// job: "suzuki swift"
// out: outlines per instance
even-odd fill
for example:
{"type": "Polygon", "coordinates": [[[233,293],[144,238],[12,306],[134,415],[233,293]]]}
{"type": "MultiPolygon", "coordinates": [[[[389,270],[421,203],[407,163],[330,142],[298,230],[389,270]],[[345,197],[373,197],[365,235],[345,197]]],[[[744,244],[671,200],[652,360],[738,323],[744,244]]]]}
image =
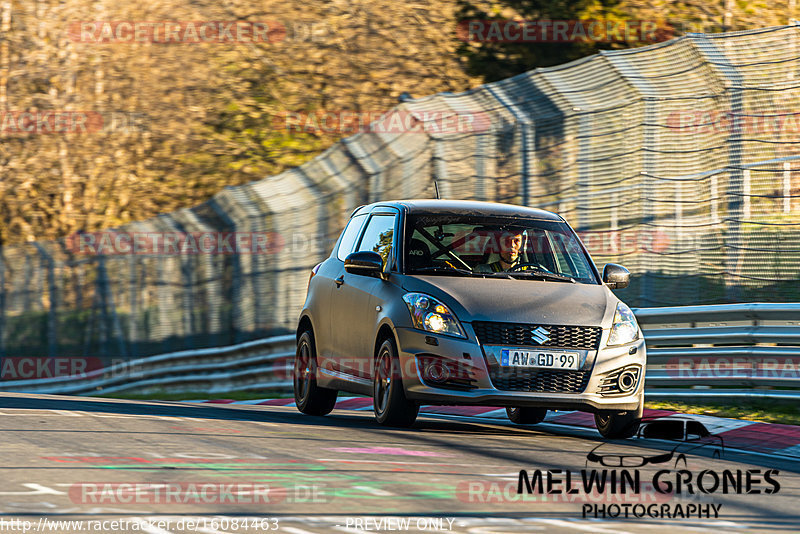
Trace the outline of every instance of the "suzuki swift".
{"type": "Polygon", "coordinates": [[[598,432],[609,439],[634,436],[643,413],[643,388],[646,356],[644,338],[631,310],[610,291],[628,286],[629,271],[615,264],[606,264],[601,276],[578,236],[561,216],[540,209],[486,202],[437,200],[412,200],[375,203],[355,209],[328,259],[313,268],[297,331],[297,348],[293,374],[296,407],[305,414],[324,415],[332,411],[339,391],[373,397],[375,418],[384,425],[412,426],[421,404],[504,406],[513,423],[534,424],[543,421],[548,410],[579,410],[593,413],[598,432]]]}

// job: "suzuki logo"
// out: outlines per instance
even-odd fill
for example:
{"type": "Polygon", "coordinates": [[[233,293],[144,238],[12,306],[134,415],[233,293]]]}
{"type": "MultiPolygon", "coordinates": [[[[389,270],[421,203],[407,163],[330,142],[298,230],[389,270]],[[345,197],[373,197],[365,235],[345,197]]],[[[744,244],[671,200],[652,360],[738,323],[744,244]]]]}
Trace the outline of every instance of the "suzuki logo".
{"type": "Polygon", "coordinates": [[[531,334],[534,340],[540,344],[544,344],[546,342],[550,340],[549,335],[549,331],[544,328],[540,326],[532,330],[531,334]]]}

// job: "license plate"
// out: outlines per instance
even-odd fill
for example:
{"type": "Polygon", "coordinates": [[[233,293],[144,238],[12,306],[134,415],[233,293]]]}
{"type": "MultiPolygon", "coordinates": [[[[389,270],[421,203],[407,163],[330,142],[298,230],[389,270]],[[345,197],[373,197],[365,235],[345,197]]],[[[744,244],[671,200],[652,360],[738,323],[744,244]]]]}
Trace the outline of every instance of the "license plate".
{"type": "Polygon", "coordinates": [[[531,351],[515,349],[501,349],[501,366],[510,367],[525,367],[567,369],[575,370],[579,368],[579,353],[552,351],[531,351]]]}

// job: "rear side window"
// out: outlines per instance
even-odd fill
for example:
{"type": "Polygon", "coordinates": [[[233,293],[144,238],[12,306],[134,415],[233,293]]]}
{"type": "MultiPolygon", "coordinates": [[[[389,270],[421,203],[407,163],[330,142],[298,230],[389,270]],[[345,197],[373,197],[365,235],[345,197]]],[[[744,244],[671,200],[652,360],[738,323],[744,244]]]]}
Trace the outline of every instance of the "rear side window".
{"type": "Polygon", "coordinates": [[[351,218],[342,234],[337,252],[337,258],[342,261],[352,252],[360,230],[366,217],[366,214],[360,214],[351,218]]]}
{"type": "Polygon", "coordinates": [[[376,252],[382,257],[384,268],[391,254],[395,223],[395,215],[374,215],[368,223],[357,251],[372,251],[376,252]]]}

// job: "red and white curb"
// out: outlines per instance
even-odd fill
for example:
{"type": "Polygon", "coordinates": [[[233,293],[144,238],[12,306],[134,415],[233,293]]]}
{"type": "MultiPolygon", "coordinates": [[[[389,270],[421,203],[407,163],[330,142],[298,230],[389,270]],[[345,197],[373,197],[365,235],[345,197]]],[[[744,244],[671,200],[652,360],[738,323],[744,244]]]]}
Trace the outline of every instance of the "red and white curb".
{"type": "MultiPolygon", "coordinates": [[[[726,448],[736,449],[763,454],[791,457],[800,457],[800,426],[766,423],[701,415],[690,414],[690,417],[699,421],[714,435],[722,437],[726,448]]],[[[420,412],[426,414],[448,415],[507,420],[505,408],[478,406],[422,406],[420,412]]],[[[545,422],[585,428],[595,428],[593,414],[575,411],[551,412],[546,415],[545,422]]],[[[237,401],[226,399],[187,401],[198,403],[260,405],[283,406],[292,407],[296,405],[292,398],[237,401]]],[[[343,397],[337,401],[335,408],[347,410],[372,411],[373,402],[371,398],[363,397],[343,397]]],[[[645,410],[645,418],[680,416],[685,418],[686,414],[665,410],[645,410]]]]}

